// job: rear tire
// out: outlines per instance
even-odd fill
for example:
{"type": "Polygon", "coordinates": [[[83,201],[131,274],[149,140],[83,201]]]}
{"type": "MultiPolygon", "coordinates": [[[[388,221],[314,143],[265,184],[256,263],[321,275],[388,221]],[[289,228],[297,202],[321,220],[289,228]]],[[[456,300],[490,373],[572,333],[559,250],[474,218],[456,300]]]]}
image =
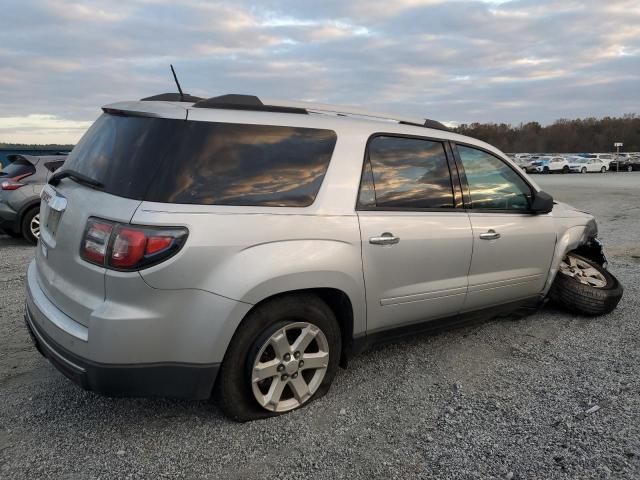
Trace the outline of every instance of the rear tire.
{"type": "Polygon", "coordinates": [[[600,171],[601,173],[605,173],[606,171],[606,167],[602,166],[600,171]]]}
{"type": "Polygon", "coordinates": [[[310,293],[277,297],[258,306],[247,315],[236,331],[226,352],[217,382],[215,395],[224,413],[234,420],[242,422],[279,415],[307,405],[327,392],[338,368],[341,349],[341,333],[335,315],[325,302],[310,293]],[[286,348],[292,347],[304,332],[297,333],[298,325],[309,325],[319,330],[322,335],[317,334],[311,342],[312,353],[308,354],[306,350],[295,359],[309,361],[317,346],[317,352],[329,352],[325,371],[321,372],[324,367],[316,369],[301,365],[299,371],[290,371],[294,350],[290,351],[289,360],[284,361],[286,354],[279,354],[273,338],[281,338],[285,331],[286,348]],[[261,382],[254,381],[252,373],[272,362],[278,363],[278,373],[267,377],[261,382]],[[262,392],[266,400],[275,382],[286,384],[274,403],[260,404],[258,398],[262,392]],[[294,383],[304,381],[308,389],[308,396],[300,397],[295,394],[300,392],[294,383]],[[274,345],[273,350],[265,349],[265,345],[274,345]],[[319,370],[324,376],[315,377],[319,370]],[[315,338],[322,338],[315,345],[315,338]],[[289,332],[294,336],[289,339],[289,332]]]}
{"type": "Polygon", "coordinates": [[[570,170],[568,166],[566,164],[564,167],[563,165],[562,172],[564,174],[568,174],[570,170]]]}
{"type": "Polygon", "coordinates": [[[591,260],[575,254],[569,253],[566,258],[572,257],[575,261],[587,264],[598,272],[600,277],[606,282],[603,286],[599,287],[583,283],[577,279],[577,276],[570,276],[559,271],[550,290],[550,299],[570,312],[591,316],[596,316],[609,313],[614,310],[622,297],[623,287],[619,281],[609,272],[591,260]]]}
{"type": "Polygon", "coordinates": [[[38,241],[40,229],[39,218],[39,207],[36,207],[26,212],[22,219],[21,226],[21,232],[26,241],[30,243],[35,245],[38,241]]]}
{"type": "Polygon", "coordinates": [[[627,170],[628,172],[632,172],[633,170],[633,166],[629,165],[628,167],[627,165],[627,170]]]}

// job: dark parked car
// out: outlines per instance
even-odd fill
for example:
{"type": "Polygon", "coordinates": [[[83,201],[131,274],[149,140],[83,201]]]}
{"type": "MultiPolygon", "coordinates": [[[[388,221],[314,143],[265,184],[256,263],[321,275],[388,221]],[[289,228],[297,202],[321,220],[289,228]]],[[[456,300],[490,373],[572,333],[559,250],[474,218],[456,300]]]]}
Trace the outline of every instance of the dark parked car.
{"type": "Polygon", "coordinates": [[[28,241],[35,244],[39,236],[40,228],[39,220],[40,202],[40,194],[49,175],[60,167],[67,157],[62,155],[45,156],[13,155],[9,157],[10,162],[0,173],[0,229],[11,236],[17,237],[22,236],[28,241]]]}
{"type": "Polygon", "coordinates": [[[610,167],[611,171],[640,171],[640,157],[634,156],[636,157],[628,157],[624,159],[620,159],[619,163],[611,162],[610,167]]]}

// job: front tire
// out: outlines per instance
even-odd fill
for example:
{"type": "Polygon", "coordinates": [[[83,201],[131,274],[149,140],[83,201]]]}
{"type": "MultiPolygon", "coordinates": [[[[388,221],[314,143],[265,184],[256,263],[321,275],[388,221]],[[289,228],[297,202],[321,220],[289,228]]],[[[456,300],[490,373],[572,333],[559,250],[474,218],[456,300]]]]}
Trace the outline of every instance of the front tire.
{"type": "Polygon", "coordinates": [[[568,174],[570,170],[568,166],[566,164],[564,167],[563,165],[562,172],[564,174],[568,174]]]}
{"type": "Polygon", "coordinates": [[[630,172],[634,171],[633,170],[633,166],[629,165],[627,167],[627,171],[630,172]]]}
{"type": "Polygon", "coordinates": [[[591,316],[596,316],[609,313],[615,309],[623,294],[623,288],[619,281],[609,272],[591,260],[570,252],[561,263],[560,268],[550,291],[550,299],[570,312],[591,316]]]}
{"type": "Polygon", "coordinates": [[[40,233],[40,225],[39,208],[37,207],[26,212],[22,220],[21,225],[21,232],[26,241],[30,243],[35,245],[37,243],[40,233]]]}
{"type": "Polygon", "coordinates": [[[605,173],[606,171],[606,167],[602,166],[604,167],[601,167],[600,171],[601,173],[605,173]]]}
{"type": "Polygon", "coordinates": [[[582,167],[581,172],[582,174],[586,174],[587,173],[587,169],[586,167],[582,167]]]}
{"type": "Polygon", "coordinates": [[[328,390],[338,368],[341,349],[341,333],[333,311],[320,298],[310,294],[275,297],[252,310],[239,326],[228,348],[219,374],[216,393],[222,410],[231,418],[241,422],[274,416],[299,408],[324,395],[328,390]]]}

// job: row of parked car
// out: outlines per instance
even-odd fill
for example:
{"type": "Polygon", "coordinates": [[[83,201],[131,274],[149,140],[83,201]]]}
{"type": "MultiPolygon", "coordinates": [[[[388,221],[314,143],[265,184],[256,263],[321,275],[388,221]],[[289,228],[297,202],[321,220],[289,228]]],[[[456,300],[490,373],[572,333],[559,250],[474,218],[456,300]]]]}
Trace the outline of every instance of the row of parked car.
{"type": "Polygon", "coordinates": [[[640,153],[622,153],[618,155],[609,153],[558,154],[541,154],[518,153],[509,155],[522,169],[528,173],[591,173],[595,172],[604,173],[607,171],[629,171],[640,170],[640,153]]]}

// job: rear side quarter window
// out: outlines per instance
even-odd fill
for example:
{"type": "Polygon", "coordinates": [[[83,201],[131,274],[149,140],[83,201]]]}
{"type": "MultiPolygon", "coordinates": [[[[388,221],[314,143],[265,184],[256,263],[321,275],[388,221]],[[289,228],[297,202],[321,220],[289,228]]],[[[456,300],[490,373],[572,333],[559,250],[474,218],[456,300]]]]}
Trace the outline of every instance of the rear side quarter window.
{"type": "Polygon", "coordinates": [[[146,197],[152,201],[175,203],[215,205],[281,206],[305,207],[312,204],[319,190],[332,156],[336,141],[336,133],[329,130],[276,126],[194,122],[187,122],[180,138],[169,150],[162,171],[158,173],[146,197]]]}

